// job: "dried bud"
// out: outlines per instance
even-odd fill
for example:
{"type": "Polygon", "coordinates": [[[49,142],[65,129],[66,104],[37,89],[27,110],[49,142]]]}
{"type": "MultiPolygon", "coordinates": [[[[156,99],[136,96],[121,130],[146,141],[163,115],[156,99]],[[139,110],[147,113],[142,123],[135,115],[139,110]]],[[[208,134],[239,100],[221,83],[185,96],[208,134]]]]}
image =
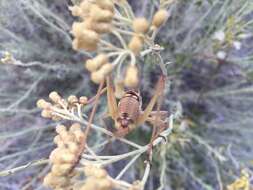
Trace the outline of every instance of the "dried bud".
{"type": "Polygon", "coordinates": [[[125,86],[128,87],[134,88],[135,87],[138,85],[138,70],[136,66],[134,65],[130,65],[127,67],[126,76],[124,82],[125,86]]]}
{"type": "Polygon", "coordinates": [[[63,141],[62,140],[58,134],[56,137],[55,135],[53,142],[54,140],[55,145],[56,143],[58,147],[61,148],[61,147],[65,147],[65,145],[63,141]]]}
{"type": "Polygon", "coordinates": [[[158,28],[159,27],[167,20],[168,16],[168,11],[164,9],[159,9],[161,10],[158,10],[155,14],[153,18],[152,25],[158,28]]]}
{"type": "Polygon", "coordinates": [[[72,26],[72,28],[71,33],[77,38],[82,37],[83,33],[82,32],[85,27],[85,22],[74,22],[72,26]]]}
{"type": "Polygon", "coordinates": [[[147,20],[145,19],[147,18],[137,18],[133,20],[133,28],[134,32],[139,33],[145,33],[147,32],[149,28],[149,24],[147,20]]]}
{"type": "Polygon", "coordinates": [[[81,39],[74,39],[72,43],[72,46],[74,50],[78,50],[83,49],[83,50],[91,52],[91,51],[95,51],[97,48],[97,44],[87,44],[87,43],[83,38],[81,39]]]}
{"type": "Polygon", "coordinates": [[[143,42],[142,38],[138,36],[133,36],[129,44],[128,45],[129,49],[136,55],[138,55],[142,48],[143,42]]]}
{"type": "Polygon", "coordinates": [[[87,60],[86,62],[86,66],[87,70],[91,71],[89,72],[93,72],[95,71],[104,64],[108,62],[108,59],[106,55],[104,54],[100,54],[95,57],[95,58],[87,60]]]}
{"type": "Polygon", "coordinates": [[[60,134],[64,132],[67,132],[66,127],[67,126],[61,125],[57,125],[56,127],[56,131],[59,135],[60,134]]]}
{"type": "Polygon", "coordinates": [[[112,12],[114,12],[114,4],[112,0],[96,0],[96,3],[100,8],[108,10],[112,12]]]}
{"type": "Polygon", "coordinates": [[[106,64],[105,64],[101,67],[99,71],[101,71],[104,75],[105,76],[109,74],[113,69],[114,68],[112,64],[108,63],[106,64]]]}
{"type": "Polygon", "coordinates": [[[51,152],[51,153],[49,157],[50,162],[54,164],[58,164],[62,163],[61,157],[62,149],[63,148],[57,148],[55,149],[51,152]]]}
{"type": "Polygon", "coordinates": [[[42,117],[47,118],[51,118],[52,116],[52,112],[50,110],[44,109],[43,111],[42,109],[41,115],[42,117]]]}
{"type": "Polygon", "coordinates": [[[72,132],[77,131],[81,131],[81,125],[79,123],[75,123],[71,125],[70,130],[72,132]]]}
{"type": "Polygon", "coordinates": [[[103,72],[100,71],[102,70],[97,70],[99,71],[92,72],[91,75],[91,79],[94,83],[99,84],[105,79],[105,76],[103,72]]]}
{"type": "Polygon", "coordinates": [[[111,21],[113,17],[113,13],[110,11],[102,9],[98,6],[97,5],[93,5],[91,8],[90,13],[90,15],[89,15],[92,19],[93,20],[97,22],[111,22],[111,21]]]}
{"type": "Polygon", "coordinates": [[[78,102],[78,98],[76,96],[72,95],[71,94],[68,98],[68,102],[71,104],[79,103],[78,102]]]}
{"type": "Polygon", "coordinates": [[[60,95],[55,91],[54,91],[49,94],[49,98],[54,102],[57,103],[62,99],[60,95]]]}
{"type": "Polygon", "coordinates": [[[83,105],[87,104],[88,102],[88,98],[85,96],[81,96],[79,99],[79,103],[83,105]]]}
{"type": "Polygon", "coordinates": [[[52,106],[51,103],[48,102],[43,99],[41,99],[37,101],[37,107],[43,109],[48,109],[52,106]]]}
{"type": "Polygon", "coordinates": [[[107,33],[111,32],[112,28],[112,27],[111,23],[107,22],[93,22],[95,21],[91,19],[93,18],[89,18],[85,20],[85,28],[88,29],[93,30],[98,33],[100,34],[107,33]]]}
{"type": "Polygon", "coordinates": [[[62,160],[65,162],[69,163],[73,163],[75,161],[76,157],[74,154],[68,153],[64,153],[66,154],[62,154],[62,160]]]}
{"type": "Polygon", "coordinates": [[[69,142],[68,144],[68,148],[71,153],[76,154],[78,152],[79,148],[79,147],[76,143],[72,142],[69,142]]]}

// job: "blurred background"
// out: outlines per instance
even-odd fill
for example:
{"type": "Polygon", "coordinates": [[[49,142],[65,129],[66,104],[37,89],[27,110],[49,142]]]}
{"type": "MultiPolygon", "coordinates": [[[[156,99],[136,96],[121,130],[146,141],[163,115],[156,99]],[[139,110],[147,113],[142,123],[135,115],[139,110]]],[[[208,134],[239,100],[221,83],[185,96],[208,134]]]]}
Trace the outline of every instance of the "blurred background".
{"type": "MultiPolygon", "coordinates": [[[[253,0],[174,0],[169,7],[171,16],[159,32],[156,42],[165,48],[162,54],[171,81],[167,88],[167,93],[162,109],[173,110],[175,107],[181,119],[178,126],[168,140],[167,145],[155,151],[153,168],[146,189],[172,190],[222,190],[241,176],[242,170],[252,177],[253,161],[253,33],[253,0]],[[161,180],[166,184],[159,188],[161,180]]],[[[62,96],[66,97],[72,94],[91,97],[96,91],[97,86],[91,82],[88,73],[84,67],[84,60],[93,55],[89,53],[72,51],[71,25],[75,19],[70,13],[67,7],[79,2],[67,0],[0,0],[0,57],[2,61],[6,58],[6,52],[10,53],[16,64],[0,64],[0,171],[20,166],[35,160],[46,158],[54,147],[53,140],[55,133],[54,128],[57,123],[40,117],[40,111],[36,107],[36,101],[40,98],[46,98],[51,91],[58,91],[62,96]]],[[[48,172],[50,166],[43,165],[21,171],[7,177],[0,177],[0,189],[7,190],[46,190],[41,184],[42,177],[48,172]]],[[[150,99],[155,80],[159,77],[161,71],[153,63],[157,61],[154,57],[149,56],[139,61],[142,65],[141,82],[141,92],[144,97],[144,105],[150,99]]],[[[159,0],[128,0],[137,16],[144,16],[150,20],[159,6],[159,0]]],[[[135,133],[132,138],[141,139],[150,137],[150,131],[144,127],[135,133]]],[[[140,169],[137,164],[131,170],[130,181],[136,177],[140,169]]],[[[117,153],[118,146],[109,147],[111,152],[117,153]]],[[[118,166],[109,168],[112,175],[117,171],[118,166]]],[[[105,100],[101,107],[105,107],[105,100]]]]}

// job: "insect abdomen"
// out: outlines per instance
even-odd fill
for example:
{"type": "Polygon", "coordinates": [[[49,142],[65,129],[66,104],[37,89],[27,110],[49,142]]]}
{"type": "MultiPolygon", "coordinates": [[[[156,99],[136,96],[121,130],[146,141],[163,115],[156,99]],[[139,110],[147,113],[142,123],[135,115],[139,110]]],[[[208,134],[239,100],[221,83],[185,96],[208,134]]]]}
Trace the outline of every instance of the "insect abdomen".
{"type": "Polygon", "coordinates": [[[124,96],[120,101],[118,107],[119,115],[121,116],[125,115],[134,122],[137,120],[139,113],[139,101],[134,97],[130,95],[126,96],[124,96]]]}

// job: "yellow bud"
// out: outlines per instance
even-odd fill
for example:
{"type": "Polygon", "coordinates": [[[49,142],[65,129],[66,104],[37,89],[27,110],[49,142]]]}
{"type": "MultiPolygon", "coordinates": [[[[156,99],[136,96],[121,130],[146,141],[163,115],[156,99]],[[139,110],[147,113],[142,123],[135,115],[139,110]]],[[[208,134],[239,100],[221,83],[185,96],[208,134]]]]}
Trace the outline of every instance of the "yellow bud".
{"type": "Polygon", "coordinates": [[[54,102],[57,103],[62,99],[60,95],[55,91],[54,91],[49,94],[49,98],[54,102]]]}
{"type": "Polygon", "coordinates": [[[50,110],[44,109],[43,111],[42,109],[41,115],[42,117],[47,118],[51,118],[52,116],[52,112],[50,110]]]}
{"type": "Polygon", "coordinates": [[[79,103],[84,105],[88,103],[88,98],[85,96],[81,96],[79,99],[79,103]]]}
{"type": "Polygon", "coordinates": [[[63,148],[57,148],[53,150],[50,154],[49,159],[51,163],[56,164],[62,163],[61,157],[62,149],[63,148]]]}
{"type": "Polygon", "coordinates": [[[60,146],[60,148],[65,146],[64,142],[62,140],[58,134],[56,137],[55,135],[53,142],[54,140],[55,145],[56,143],[59,148],[60,146]]]}
{"type": "Polygon", "coordinates": [[[102,9],[98,6],[96,5],[94,5],[91,7],[90,14],[89,16],[91,17],[93,21],[100,22],[111,22],[111,21],[113,17],[113,13],[110,11],[102,9]]]}
{"type": "Polygon", "coordinates": [[[56,128],[56,132],[59,134],[63,132],[64,132],[68,131],[66,130],[66,126],[62,125],[57,125],[56,128]]]}
{"type": "Polygon", "coordinates": [[[129,49],[136,55],[138,55],[141,50],[143,45],[143,41],[141,37],[137,36],[133,36],[131,40],[128,45],[129,49]]]}
{"type": "Polygon", "coordinates": [[[96,3],[100,8],[108,10],[112,12],[114,11],[114,4],[112,0],[96,0],[96,3]]]}
{"type": "Polygon", "coordinates": [[[81,131],[81,125],[79,123],[75,123],[71,125],[70,130],[72,132],[77,131],[81,131]]]}
{"type": "Polygon", "coordinates": [[[62,160],[65,162],[69,163],[73,163],[75,161],[76,157],[76,155],[69,153],[64,153],[66,154],[62,154],[62,160]]]}
{"type": "Polygon", "coordinates": [[[69,9],[71,12],[73,16],[81,16],[82,15],[82,11],[80,7],[78,6],[71,6],[73,7],[69,7],[69,9]]]}
{"type": "Polygon", "coordinates": [[[68,102],[71,104],[78,103],[78,98],[76,96],[72,95],[71,94],[68,98],[68,102]]]}
{"type": "Polygon", "coordinates": [[[133,88],[137,86],[138,84],[138,70],[136,66],[134,65],[130,65],[127,67],[126,76],[124,82],[125,86],[128,87],[133,88]]]}
{"type": "Polygon", "coordinates": [[[95,168],[93,172],[94,172],[93,175],[94,177],[99,178],[104,178],[108,175],[107,174],[106,170],[99,168],[95,168]]]}
{"type": "Polygon", "coordinates": [[[52,184],[53,178],[53,177],[52,173],[48,173],[44,178],[43,183],[44,186],[53,188],[52,184]]]}
{"type": "Polygon", "coordinates": [[[76,143],[72,142],[69,142],[68,144],[68,148],[70,152],[76,155],[79,149],[79,147],[76,143]]]}
{"type": "Polygon", "coordinates": [[[168,11],[164,9],[161,9],[157,11],[154,16],[152,21],[152,25],[158,28],[159,27],[167,20],[168,16],[168,11]]]}
{"type": "Polygon", "coordinates": [[[91,71],[89,72],[93,72],[95,71],[104,64],[108,62],[108,59],[106,55],[104,54],[100,54],[98,55],[94,58],[92,59],[88,59],[86,62],[86,66],[87,70],[91,71]]]}
{"type": "Polygon", "coordinates": [[[99,184],[98,182],[99,186],[99,190],[112,190],[113,186],[112,180],[111,182],[109,179],[99,179],[99,184]]]}
{"type": "Polygon", "coordinates": [[[85,23],[83,22],[75,22],[72,24],[72,28],[71,32],[76,38],[77,36],[77,38],[82,36],[84,34],[82,32],[85,26],[85,23]]]}
{"type": "Polygon", "coordinates": [[[96,71],[91,73],[91,79],[94,83],[99,84],[105,79],[105,77],[104,73],[100,70],[96,71]]]}
{"type": "Polygon", "coordinates": [[[145,19],[147,18],[137,18],[133,20],[133,28],[134,32],[139,33],[145,33],[147,32],[149,28],[149,24],[147,20],[145,19]]]}
{"type": "Polygon", "coordinates": [[[43,99],[41,99],[37,101],[37,107],[43,109],[49,109],[51,105],[52,104],[48,102],[43,99]]]}
{"type": "Polygon", "coordinates": [[[108,63],[106,64],[105,64],[101,67],[99,71],[103,72],[105,77],[107,75],[114,69],[112,68],[114,68],[112,64],[108,63]]]}

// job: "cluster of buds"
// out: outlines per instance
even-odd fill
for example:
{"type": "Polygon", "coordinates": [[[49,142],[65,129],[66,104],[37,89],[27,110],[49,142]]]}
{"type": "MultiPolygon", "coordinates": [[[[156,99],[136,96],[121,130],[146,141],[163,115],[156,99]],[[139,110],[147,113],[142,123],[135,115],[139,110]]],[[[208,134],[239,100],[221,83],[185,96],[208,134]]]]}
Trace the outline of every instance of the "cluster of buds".
{"type": "Polygon", "coordinates": [[[54,91],[49,94],[49,97],[52,102],[47,102],[46,100],[42,99],[38,100],[37,103],[37,107],[42,109],[41,115],[45,118],[49,118],[53,120],[59,120],[62,118],[58,115],[54,113],[58,112],[56,111],[63,108],[70,109],[74,108],[78,105],[79,106],[83,106],[87,104],[88,102],[88,98],[84,96],[82,96],[78,98],[76,96],[72,95],[71,95],[66,99],[68,100],[64,100],[57,92],[54,91]]]}
{"type": "Polygon", "coordinates": [[[128,45],[129,49],[136,55],[138,55],[140,52],[144,43],[145,38],[145,34],[149,31],[155,30],[161,26],[167,20],[168,16],[168,12],[164,9],[159,9],[155,14],[152,20],[152,24],[150,25],[146,18],[135,18],[132,23],[132,28],[134,32],[134,33],[128,45]]]}
{"type": "Polygon", "coordinates": [[[86,177],[87,177],[84,183],[80,189],[81,190],[112,190],[114,186],[114,184],[110,177],[105,170],[96,166],[90,165],[88,165],[84,167],[84,172],[86,177]]]}
{"type": "Polygon", "coordinates": [[[51,171],[47,175],[44,179],[44,185],[53,189],[59,189],[64,187],[64,189],[73,186],[70,180],[75,174],[74,169],[80,158],[82,151],[80,151],[80,147],[84,136],[83,130],[82,132],[81,127],[77,122],[70,127],[69,132],[64,125],[60,125],[56,127],[56,132],[59,134],[54,138],[54,142],[58,147],[52,151],[50,155],[49,159],[52,165],[51,171]]]}
{"type": "Polygon", "coordinates": [[[88,51],[95,51],[97,48],[100,39],[100,35],[111,31],[112,25],[111,25],[114,14],[114,3],[110,0],[96,0],[92,1],[84,0],[78,5],[70,7],[72,14],[81,18],[83,20],[80,22],[75,22],[72,27],[72,33],[75,38],[73,42],[73,48],[76,50],[82,49],[88,51]]]}
{"type": "Polygon", "coordinates": [[[88,59],[85,64],[86,69],[91,72],[91,78],[93,82],[98,84],[102,82],[109,73],[113,70],[113,66],[112,64],[108,62],[108,58],[106,54],[100,54],[98,55],[92,59],[88,59]]]}

